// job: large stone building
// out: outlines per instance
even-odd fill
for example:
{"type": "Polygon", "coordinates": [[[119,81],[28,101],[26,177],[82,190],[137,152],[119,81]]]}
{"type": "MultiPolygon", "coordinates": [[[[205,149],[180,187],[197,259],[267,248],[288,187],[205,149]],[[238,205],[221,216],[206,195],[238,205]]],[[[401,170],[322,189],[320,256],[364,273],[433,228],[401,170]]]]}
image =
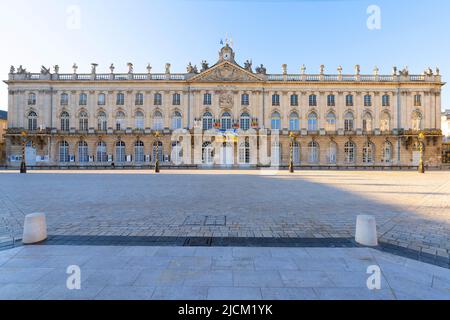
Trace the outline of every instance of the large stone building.
{"type": "Polygon", "coordinates": [[[152,73],[152,67],[148,64],[146,73],[135,73],[132,64],[128,64],[129,73],[117,74],[112,64],[109,73],[97,73],[97,64],[92,64],[91,74],[78,74],[76,64],[71,74],[61,74],[57,65],[53,72],[43,67],[40,73],[29,73],[20,66],[17,70],[12,66],[7,82],[9,93],[9,128],[6,137],[6,148],[9,165],[20,165],[22,142],[26,143],[26,160],[29,165],[99,166],[112,165],[140,166],[153,163],[157,156],[163,164],[225,165],[229,166],[286,165],[290,162],[291,149],[295,165],[358,166],[399,166],[417,164],[419,159],[418,132],[425,132],[424,144],[425,163],[432,167],[441,162],[441,88],[444,84],[438,70],[434,72],[429,68],[419,75],[411,75],[407,68],[400,70],[394,67],[391,75],[380,75],[376,67],[371,75],[362,75],[358,65],[352,74],[343,74],[341,66],[334,75],[326,73],[324,65],[317,74],[308,74],[304,65],[297,74],[290,74],[285,64],[280,74],[268,74],[262,64],[254,70],[249,60],[242,67],[235,61],[235,52],[228,44],[220,50],[217,62],[210,67],[205,60],[199,70],[189,63],[186,73],[172,73],[168,63],[164,74],[152,73]]]}
{"type": "Polygon", "coordinates": [[[6,132],[7,126],[7,112],[5,111],[0,110],[0,165],[4,164],[6,159],[5,145],[4,140],[5,142],[4,136],[6,132]]]}
{"type": "Polygon", "coordinates": [[[448,110],[443,111],[441,115],[441,119],[442,133],[444,137],[444,141],[446,142],[450,142],[450,109],[446,109],[448,110]]]}

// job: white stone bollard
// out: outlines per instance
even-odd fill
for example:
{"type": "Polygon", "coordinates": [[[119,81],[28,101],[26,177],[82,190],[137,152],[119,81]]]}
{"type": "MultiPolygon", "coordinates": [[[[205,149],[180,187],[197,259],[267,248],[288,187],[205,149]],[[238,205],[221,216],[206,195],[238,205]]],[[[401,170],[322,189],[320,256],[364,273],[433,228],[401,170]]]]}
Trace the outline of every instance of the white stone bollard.
{"type": "Polygon", "coordinates": [[[22,241],[23,244],[32,244],[37,243],[43,241],[47,239],[47,232],[46,217],[44,213],[34,213],[26,216],[25,218],[23,234],[22,241]]]}
{"type": "Polygon", "coordinates": [[[374,217],[369,215],[359,215],[357,217],[356,228],[356,232],[355,239],[357,243],[367,246],[377,246],[378,244],[377,232],[376,221],[374,217]]]}

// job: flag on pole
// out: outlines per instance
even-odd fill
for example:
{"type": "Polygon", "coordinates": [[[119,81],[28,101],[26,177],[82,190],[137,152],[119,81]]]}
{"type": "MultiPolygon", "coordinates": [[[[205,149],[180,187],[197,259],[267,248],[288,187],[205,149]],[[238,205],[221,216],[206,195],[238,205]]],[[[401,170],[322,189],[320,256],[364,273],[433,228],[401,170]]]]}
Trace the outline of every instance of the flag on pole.
{"type": "Polygon", "coordinates": [[[223,39],[221,39],[220,44],[223,45],[224,44],[223,39]]]}

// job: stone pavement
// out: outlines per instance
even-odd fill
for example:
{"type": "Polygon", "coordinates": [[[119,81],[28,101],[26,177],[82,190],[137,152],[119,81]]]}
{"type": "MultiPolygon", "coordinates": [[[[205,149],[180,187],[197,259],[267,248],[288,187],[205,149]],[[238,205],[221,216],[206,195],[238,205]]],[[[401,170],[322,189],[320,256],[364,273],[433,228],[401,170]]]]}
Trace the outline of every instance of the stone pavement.
{"type": "Polygon", "coordinates": [[[250,300],[361,299],[450,299],[450,270],[367,248],[266,248],[228,247],[200,248],[186,247],[63,246],[39,245],[20,247],[0,252],[0,299],[81,299],[85,300],[102,299],[205,300],[250,300]],[[80,266],[81,274],[81,290],[68,290],[66,284],[68,277],[67,268],[72,265],[80,266]],[[380,290],[368,290],[367,285],[367,268],[374,265],[381,268],[380,290]]]}
{"type": "Polygon", "coordinates": [[[207,170],[165,171],[158,176],[147,171],[74,171],[34,172],[22,176],[14,172],[0,172],[0,215],[12,224],[19,236],[24,214],[35,212],[46,212],[50,235],[82,236],[209,237],[304,238],[354,238],[355,219],[358,214],[370,214],[376,216],[381,242],[401,247],[448,260],[450,249],[450,171],[428,172],[424,175],[409,171],[305,171],[290,175],[285,171],[273,172],[266,170],[211,171],[207,170]]]}

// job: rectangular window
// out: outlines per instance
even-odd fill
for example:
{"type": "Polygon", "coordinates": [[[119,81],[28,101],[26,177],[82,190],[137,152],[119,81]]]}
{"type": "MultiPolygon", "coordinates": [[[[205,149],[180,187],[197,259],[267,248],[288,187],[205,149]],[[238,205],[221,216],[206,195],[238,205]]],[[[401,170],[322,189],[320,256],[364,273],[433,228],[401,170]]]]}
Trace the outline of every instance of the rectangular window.
{"type": "Polygon", "coordinates": [[[176,93],[174,94],[173,95],[173,103],[171,104],[176,105],[180,105],[181,103],[181,95],[177,93],[176,93]]]}
{"type": "Polygon", "coordinates": [[[274,94],[272,97],[272,105],[275,106],[279,106],[280,104],[280,96],[278,94],[274,94]]]}
{"type": "Polygon", "coordinates": [[[309,98],[309,105],[310,107],[315,106],[317,106],[317,96],[315,95],[310,95],[309,98]]]}
{"type": "Polygon", "coordinates": [[[36,105],[36,95],[34,93],[30,93],[28,97],[28,105],[36,105]]]}
{"type": "Polygon", "coordinates": [[[68,105],[68,94],[63,94],[62,93],[61,98],[60,104],[63,105],[68,105]]]}
{"type": "Polygon", "coordinates": [[[158,93],[154,95],[154,105],[162,105],[162,95],[158,93]]]}
{"type": "Polygon", "coordinates": [[[346,106],[348,107],[353,106],[353,95],[347,95],[346,98],[346,106]]]}
{"type": "Polygon", "coordinates": [[[365,95],[364,98],[364,105],[365,107],[369,107],[372,106],[372,100],[371,95],[365,95]]]}
{"type": "Polygon", "coordinates": [[[298,106],[298,95],[294,94],[292,95],[291,96],[291,106],[298,106]]]}
{"type": "Polygon", "coordinates": [[[80,106],[84,106],[87,105],[87,95],[83,93],[81,95],[80,93],[79,100],[79,104],[80,106]]]}
{"type": "Polygon", "coordinates": [[[420,106],[422,105],[421,100],[421,96],[422,95],[418,94],[414,96],[414,106],[420,106]]]}
{"type": "Polygon", "coordinates": [[[139,105],[142,106],[144,102],[144,97],[142,93],[137,93],[135,99],[135,105],[139,105]]]}
{"type": "Polygon", "coordinates": [[[207,93],[205,94],[204,95],[204,99],[203,104],[206,105],[211,105],[212,103],[212,95],[208,93],[207,93]]]}
{"type": "Polygon", "coordinates": [[[117,95],[116,104],[119,105],[124,105],[124,94],[120,93],[118,94],[117,95]]]}
{"type": "Polygon", "coordinates": [[[383,95],[382,100],[382,106],[385,107],[390,106],[390,99],[389,95],[383,95]]]}
{"type": "Polygon", "coordinates": [[[248,106],[249,104],[249,95],[247,94],[243,94],[241,98],[241,104],[244,106],[248,106]]]}
{"type": "Polygon", "coordinates": [[[327,102],[327,106],[330,107],[331,107],[335,106],[335,96],[333,95],[328,95],[327,102]]]}
{"type": "Polygon", "coordinates": [[[98,105],[105,105],[106,101],[106,97],[105,94],[101,93],[103,94],[99,94],[98,99],[98,105]]]}

